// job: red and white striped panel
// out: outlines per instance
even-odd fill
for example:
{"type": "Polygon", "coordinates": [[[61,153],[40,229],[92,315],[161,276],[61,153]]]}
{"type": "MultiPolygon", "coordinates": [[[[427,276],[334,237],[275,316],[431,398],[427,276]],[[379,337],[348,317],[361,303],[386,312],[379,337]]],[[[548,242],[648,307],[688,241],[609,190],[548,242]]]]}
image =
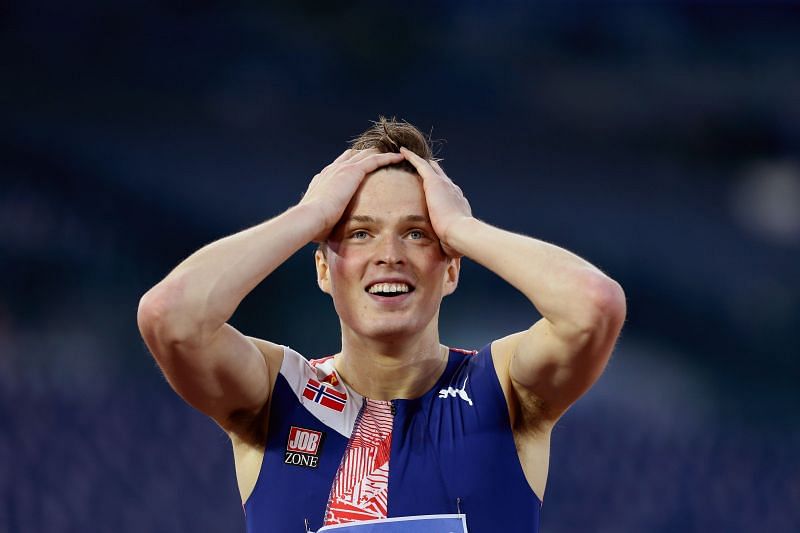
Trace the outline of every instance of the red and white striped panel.
{"type": "Polygon", "coordinates": [[[393,418],[391,411],[391,402],[365,399],[363,408],[355,423],[353,432],[333,483],[326,512],[325,525],[337,524],[355,521],[386,518],[388,505],[388,480],[393,418]]]}

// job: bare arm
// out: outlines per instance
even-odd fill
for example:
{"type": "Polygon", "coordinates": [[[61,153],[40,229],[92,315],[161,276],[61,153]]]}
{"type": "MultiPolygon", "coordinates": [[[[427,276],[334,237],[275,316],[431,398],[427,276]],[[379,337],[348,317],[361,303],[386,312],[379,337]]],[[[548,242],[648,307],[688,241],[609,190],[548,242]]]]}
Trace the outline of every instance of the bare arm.
{"type": "MultiPolygon", "coordinates": [[[[529,329],[501,340],[507,359],[501,363],[507,370],[516,396],[524,399],[530,394],[541,400],[538,414],[546,420],[554,421],[595,382],[605,367],[623,323],[626,310],[624,293],[619,285],[585,260],[563,249],[539,240],[499,229],[472,217],[468,204],[459,190],[435,162],[431,164],[405,151],[404,155],[415,165],[422,177],[432,222],[437,233],[451,253],[469,257],[497,274],[523,293],[543,316],[529,329]]],[[[522,401],[528,407],[532,402],[522,401]]]]}
{"type": "Polygon", "coordinates": [[[282,214],[268,221],[203,247],[181,263],[163,280],[147,292],[140,301],[137,319],[144,340],[175,391],[190,404],[210,416],[227,430],[235,429],[240,420],[259,413],[268,402],[270,375],[278,370],[274,362],[280,360],[280,347],[265,341],[246,337],[227,323],[244,297],[283,262],[308,242],[324,237],[338,220],[364,176],[379,167],[403,159],[399,154],[377,154],[371,151],[359,152],[348,150],[313,179],[302,201],[282,214]]]}
{"type": "Polygon", "coordinates": [[[586,261],[563,249],[539,240],[503,231],[473,218],[452,225],[449,241],[451,246],[495,272],[522,292],[543,316],[528,330],[503,340],[510,345],[504,352],[510,354],[508,370],[513,387],[518,394],[529,392],[544,401],[542,415],[553,422],[595,382],[605,367],[623,323],[625,314],[625,296],[620,286],[586,261]]]}

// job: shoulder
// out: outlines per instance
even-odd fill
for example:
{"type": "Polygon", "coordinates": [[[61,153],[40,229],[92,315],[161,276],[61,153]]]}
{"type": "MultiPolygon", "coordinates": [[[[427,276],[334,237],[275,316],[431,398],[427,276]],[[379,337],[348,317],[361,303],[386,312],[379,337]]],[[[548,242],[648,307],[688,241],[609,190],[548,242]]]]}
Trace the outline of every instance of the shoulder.
{"type": "Polygon", "coordinates": [[[492,358],[497,362],[509,362],[514,349],[521,338],[526,332],[522,331],[494,340],[491,344],[492,358]]]}
{"type": "Polygon", "coordinates": [[[248,337],[249,340],[258,348],[265,360],[270,373],[271,378],[279,371],[283,360],[286,347],[269,341],[253,337],[248,337]]]}
{"type": "Polygon", "coordinates": [[[232,413],[229,426],[222,426],[234,442],[241,442],[261,446],[265,440],[266,422],[275,384],[283,362],[285,351],[289,348],[272,342],[253,337],[247,337],[250,342],[258,349],[264,359],[268,372],[268,389],[267,401],[261,410],[255,413],[240,411],[232,413]]]}
{"type": "Polygon", "coordinates": [[[255,344],[258,349],[267,361],[270,366],[270,371],[275,363],[278,363],[278,368],[280,368],[280,364],[283,360],[284,351],[286,347],[279,344],[254,337],[248,337],[253,344],[255,344]]]}
{"type": "Polygon", "coordinates": [[[504,392],[508,397],[508,389],[507,385],[510,385],[509,369],[512,356],[517,344],[522,336],[526,332],[518,332],[490,342],[490,352],[492,361],[504,392]]]}

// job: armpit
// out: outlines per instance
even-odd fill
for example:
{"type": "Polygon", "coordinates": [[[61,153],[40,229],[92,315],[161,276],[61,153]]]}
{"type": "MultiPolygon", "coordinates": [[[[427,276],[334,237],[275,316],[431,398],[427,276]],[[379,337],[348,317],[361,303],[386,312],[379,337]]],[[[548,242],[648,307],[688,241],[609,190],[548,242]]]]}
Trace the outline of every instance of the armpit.
{"type": "Polygon", "coordinates": [[[266,403],[258,413],[249,412],[244,410],[235,411],[229,415],[226,430],[230,433],[235,433],[239,440],[253,446],[264,446],[266,442],[267,424],[267,420],[269,409],[269,402],[266,403]]]}
{"type": "Polygon", "coordinates": [[[512,428],[515,434],[523,434],[530,435],[539,434],[548,431],[551,427],[554,418],[546,402],[532,392],[526,389],[512,380],[511,409],[511,416],[512,428]]]}

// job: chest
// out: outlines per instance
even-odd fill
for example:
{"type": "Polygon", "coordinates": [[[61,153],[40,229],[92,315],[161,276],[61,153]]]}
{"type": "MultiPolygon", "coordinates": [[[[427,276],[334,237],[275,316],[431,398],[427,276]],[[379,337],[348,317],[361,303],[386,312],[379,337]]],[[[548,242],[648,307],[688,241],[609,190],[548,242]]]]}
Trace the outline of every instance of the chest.
{"type": "Polygon", "coordinates": [[[446,386],[417,400],[399,400],[371,405],[367,399],[359,410],[350,433],[347,437],[310,413],[288,387],[279,380],[274,391],[268,438],[259,478],[245,508],[250,531],[259,531],[257,524],[281,521],[290,532],[308,519],[311,529],[342,519],[350,520],[413,515],[456,513],[459,508],[470,513],[468,523],[499,509],[517,507],[521,502],[507,496],[510,487],[524,499],[531,495],[520,469],[502,396],[498,407],[494,401],[473,399],[467,392],[450,392],[446,386]]]}

